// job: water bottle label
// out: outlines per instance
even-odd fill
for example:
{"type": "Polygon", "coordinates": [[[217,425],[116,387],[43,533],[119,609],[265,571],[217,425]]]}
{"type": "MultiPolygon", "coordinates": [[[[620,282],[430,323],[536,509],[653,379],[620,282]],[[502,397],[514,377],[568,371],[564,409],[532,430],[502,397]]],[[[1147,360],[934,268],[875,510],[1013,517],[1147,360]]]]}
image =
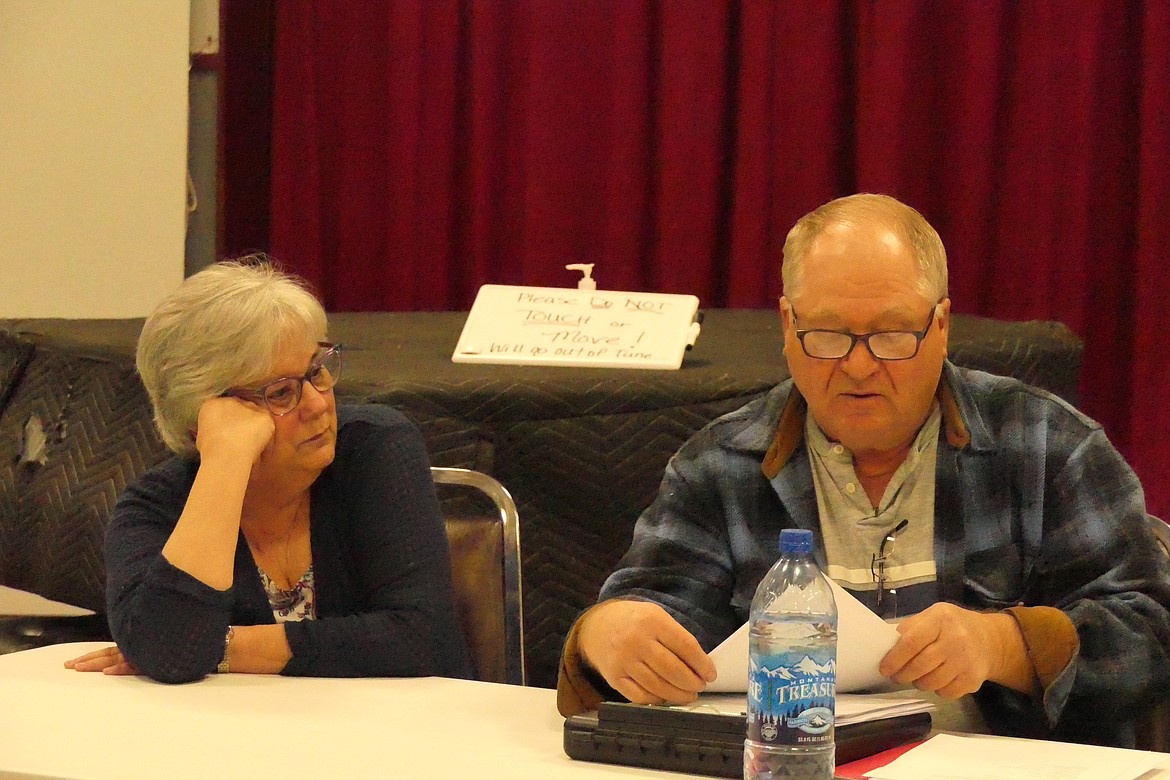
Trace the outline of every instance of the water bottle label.
{"type": "Polygon", "coordinates": [[[833,739],[835,689],[835,656],[831,647],[819,652],[804,648],[794,652],[779,652],[750,659],[748,687],[748,740],[778,745],[813,746],[831,743],[833,739]]]}

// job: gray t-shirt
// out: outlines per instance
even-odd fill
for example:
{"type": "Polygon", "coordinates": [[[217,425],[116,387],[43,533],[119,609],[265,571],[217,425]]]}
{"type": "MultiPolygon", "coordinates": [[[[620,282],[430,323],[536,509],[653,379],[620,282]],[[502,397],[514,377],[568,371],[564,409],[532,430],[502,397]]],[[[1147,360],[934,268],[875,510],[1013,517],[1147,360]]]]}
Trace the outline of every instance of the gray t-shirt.
{"type": "Polygon", "coordinates": [[[809,414],[806,418],[805,432],[827,561],[827,575],[872,608],[876,605],[878,584],[873,561],[885,537],[905,518],[908,522],[891,543],[887,542],[884,580],[886,609],[896,604],[895,616],[901,617],[920,610],[933,601],[935,580],[934,523],[935,467],[941,416],[936,402],[912,444],[906,459],[893,475],[877,507],[871,503],[854,469],[852,452],[842,444],[829,440],[809,414]]]}

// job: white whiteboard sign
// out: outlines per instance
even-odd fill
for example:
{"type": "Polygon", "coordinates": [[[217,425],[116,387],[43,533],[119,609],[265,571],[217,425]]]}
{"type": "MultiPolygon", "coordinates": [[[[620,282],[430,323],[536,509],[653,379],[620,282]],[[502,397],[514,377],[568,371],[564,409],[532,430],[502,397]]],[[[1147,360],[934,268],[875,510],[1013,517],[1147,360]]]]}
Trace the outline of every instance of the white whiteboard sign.
{"type": "Polygon", "coordinates": [[[698,337],[698,297],[688,295],[494,285],[481,286],[451,358],[455,363],[567,366],[644,369],[679,369],[685,351],[698,337]]]}

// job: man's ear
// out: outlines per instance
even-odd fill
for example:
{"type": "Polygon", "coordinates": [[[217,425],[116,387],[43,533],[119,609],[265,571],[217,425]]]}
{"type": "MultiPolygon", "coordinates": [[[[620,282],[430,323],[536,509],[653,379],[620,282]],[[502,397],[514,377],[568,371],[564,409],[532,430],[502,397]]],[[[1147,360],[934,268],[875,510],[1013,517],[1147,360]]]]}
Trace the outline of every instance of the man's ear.
{"type": "Polygon", "coordinates": [[[942,299],[937,305],[936,320],[942,336],[944,348],[944,356],[948,354],[949,338],[950,325],[951,323],[950,316],[951,302],[949,297],[942,299]]]}
{"type": "Polygon", "coordinates": [[[779,310],[782,326],[786,331],[792,326],[792,307],[790,301],[782,295],[779,300],[779,310]]]}
{"type": "Polygon", "coordinates": [[[786,297],[781,296],[779,300],[779,310],[782,328],[782,354],[787,355],[788,339],[788,335],[795,326],[792,305],[786,297]]]}

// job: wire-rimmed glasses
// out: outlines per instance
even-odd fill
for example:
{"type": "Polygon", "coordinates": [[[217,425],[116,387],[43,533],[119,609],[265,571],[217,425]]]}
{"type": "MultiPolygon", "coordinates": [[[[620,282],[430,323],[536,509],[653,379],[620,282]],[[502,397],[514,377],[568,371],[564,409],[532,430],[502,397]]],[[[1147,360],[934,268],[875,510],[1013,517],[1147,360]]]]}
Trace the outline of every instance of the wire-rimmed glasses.
{"type": "MultiPolygon", "coordinates": [[[[797,329],[795,333],[806,355],[812,358],[830,360],[844,358],[850,354],[857,343],[862,342],[874,358],[886,361],[908,360],[916,357],[922,342],[933,324],[938,312],[938,304],[931,308],[930,318],[921,331],[907,331],[893,330],[856,334],[845,331],[822,329],[797,329]]],[[[793,307],[792,311],[794,323],[798,315],[793,307]]]]}
{"type": "Polygon", "coordinates": [[[871,557],[871,574],[877,585],[876,613],[884,618],[897,616],[897,596],[896,589],[887,590],[886,585],[887,578],[886,574],[887,564],[892,552],[896,537],[908,526],[908,519],[903,519],[885,535],[880,544],[878,552],[871,557]]]}
{"type": "Polygon", "coordinates": [[[318,349],[305,374],[297,377],[284,377],[273,380],[255,389],[231,389],[224,392],[223,396],[236,397],[263,403],[270,413],[276,416],[283,416],[293,411],[299,404],[302,397],[304,383],[308,382],[319,392],[323,393],[333,388],[339,379],[342,367],[342,345],[325,342],[318,342],[318,349]]]}

